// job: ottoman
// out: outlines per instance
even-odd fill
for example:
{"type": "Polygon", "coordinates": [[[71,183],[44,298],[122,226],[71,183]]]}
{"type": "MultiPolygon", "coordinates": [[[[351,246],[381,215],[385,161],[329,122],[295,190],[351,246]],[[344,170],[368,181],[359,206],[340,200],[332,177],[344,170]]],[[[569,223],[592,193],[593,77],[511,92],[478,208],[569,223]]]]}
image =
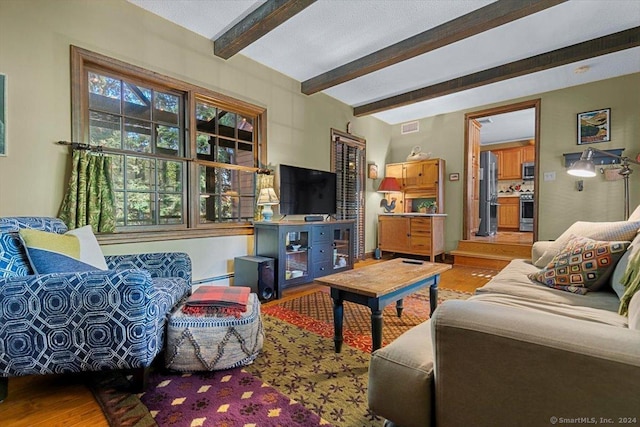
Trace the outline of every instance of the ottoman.
{"type": "Polygon", "coordinates": [[[239,317],[220,315],[195,315],[184,313],[181,305],[171,314],[167,326],[167,347],[165,351],[165,364],[167,368],[183,372],[221,370],[234,368],[252,363],[258,355],[263,346],[264,334],[260,310],[260,303],[256,294],[252,293],[249,297],[246,311],[239,317]]]}

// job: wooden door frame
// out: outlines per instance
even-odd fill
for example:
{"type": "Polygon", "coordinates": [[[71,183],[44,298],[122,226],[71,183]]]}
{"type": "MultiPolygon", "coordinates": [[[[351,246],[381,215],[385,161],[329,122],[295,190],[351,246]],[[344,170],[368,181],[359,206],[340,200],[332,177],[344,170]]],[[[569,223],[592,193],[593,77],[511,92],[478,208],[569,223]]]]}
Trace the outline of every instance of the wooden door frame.
{"type": "Polygon", "coordinates": [[[535,108],[535,134],[534,138],[535,146],[535,155],[534,204],[534,215],[533,242],[537,241],[538,231],[539,197],[540,145],[540,116],[541,98],[530,100],[469,113],[465,113],[464,146],[464,168],[465,184],[463,190],[463,239],[466,240],[470,239],[473,201],[471,200],[472,194],[469,190],[471,175],[471,157],[469,139],[469,126],[471,120],[477,120],[483,117],[522,110],[531,108],[535,108]]]}

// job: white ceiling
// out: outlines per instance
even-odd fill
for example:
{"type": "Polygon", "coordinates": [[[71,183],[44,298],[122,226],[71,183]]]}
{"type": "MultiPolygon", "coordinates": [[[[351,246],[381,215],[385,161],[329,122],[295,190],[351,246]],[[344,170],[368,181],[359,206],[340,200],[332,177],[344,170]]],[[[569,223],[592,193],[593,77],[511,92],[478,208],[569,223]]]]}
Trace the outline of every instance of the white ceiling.
{"type": "Polygon", "coordinates": [[[480,140],[482,145],[525,140],[529,140],[535,138],[535,109],[531,108],[516,111],[484,117],[481,120],[491,120],[488,122],[482,121],[482,125],[480,131],[480,140]]]}
{"type": "MultiPolygon", "coordinates": [[[[354,107],[402,93],[634,27],[640,25],[640,0],[572,0],[534,14],[361,77],[324,90],[326,94],[354,107]]],[[[319,0],[244,49],[240,53],[301,82],[491,3],[487,0],[319,0]]],[[[531,74],[374,114],[378,119],[394,124],[628,74],[640,72],[640,47],[626,50],[531,74]],[[574,70],[581,65],[589,65],[589,71],[577,75],[574,70]]],[[[264,2],[247,0],[128,0],[133,3],[212,40],[222,34],[264,2]]]]}

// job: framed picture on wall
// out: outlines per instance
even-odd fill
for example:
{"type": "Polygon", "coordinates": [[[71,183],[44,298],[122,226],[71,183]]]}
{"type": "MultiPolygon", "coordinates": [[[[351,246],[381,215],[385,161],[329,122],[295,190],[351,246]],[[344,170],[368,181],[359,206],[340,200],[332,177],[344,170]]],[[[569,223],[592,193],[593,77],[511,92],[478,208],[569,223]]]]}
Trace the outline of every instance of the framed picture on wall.
{"type": "Polygon", "coordinates": [[[378,177],[378,167],[377,165],[372,163],[368,165],[368,178],[373,179],[377,179],[378,177]]]}
{"type": "Polygon", "coordinates": [[[6,134],[7,130],[6,123],[6,110],[7,112],[6,103],[6,74],[0,74],[0,156],[6,156],[6,145],[7,141],[6,134]]]}
{"type": "Polygon", "coordinates": [[[611,109],[609,108],[580,113],[578,113],[577,130],[578,134],[577,143],[578,145],[611,141],[610,140],[610,126],[611,120],[610,113],[611,109]]]}

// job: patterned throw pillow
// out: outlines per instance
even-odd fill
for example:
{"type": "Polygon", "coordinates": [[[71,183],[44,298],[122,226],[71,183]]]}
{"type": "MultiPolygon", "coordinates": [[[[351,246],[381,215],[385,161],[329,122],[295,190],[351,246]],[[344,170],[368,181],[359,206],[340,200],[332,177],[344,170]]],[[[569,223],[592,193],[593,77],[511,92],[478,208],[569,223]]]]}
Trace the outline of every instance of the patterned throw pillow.
{"type": "Polygon", "coordinates": [[[25,276],[33,274],[25,251],[18,235],[18,233],[14,233],[0,233],[0,277],[8,277],[25,276]]]}
{"type": "Polygon", "coordinates": [[[540,268],[545,267],[567,244],[570,238],[576,236],[587,237],[595,240],[604,241],[632,241],[640,229],[640,220],[635,221],[595,222],[590,222],[578,221],[573,224],[552,243],[538,260],[534,260],[534,265],[540,268]]]}
{"type": "Polygon", "coordinates": [[[555,256],[549,264],[539,272],[528,274],[529,279],[553,288],[579,294],[585,294],[590,291],[597,291],[606,283],[616,264],[623,255],[631,242],[625,241],[599,241],[584,237],[577,237],[573,236],[559,254],[555,256]]]}
{"type": "Polygon", "coordinates": [[[102,252],[90,226],[85,226],[68,232],[64,235],[29,229],[23,229],[19,230],[20,237],[26,250],[32,268],[36,274],[43,274],[63,272],[77,272],[108,269],[102,252]]]}

